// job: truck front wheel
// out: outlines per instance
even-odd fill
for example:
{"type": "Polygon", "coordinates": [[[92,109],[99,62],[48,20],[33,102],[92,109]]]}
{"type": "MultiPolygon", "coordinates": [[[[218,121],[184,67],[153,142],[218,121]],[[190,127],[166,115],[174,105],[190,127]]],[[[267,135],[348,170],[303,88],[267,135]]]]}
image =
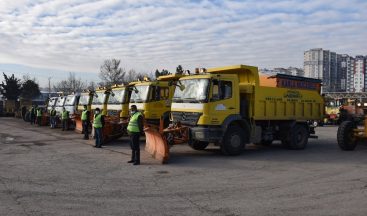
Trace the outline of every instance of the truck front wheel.
{"type": "Polygon", "coordinates": [[[337,132],[337,141],[340,148],[341,149],[346,151],[350,151],[355,149],[357,144],[357,140],[354,136],[354,132],[353,131],[356,127],[354,123],[351,121],[345,121],[340,124],[340,125],[337,132]]]}
{"type": "Polygon", "coordinates": [[[209,144],[208,142],[198,141],[194,141],[188,145],[190,146],[190,147],[195,150],[204,150],[209,144]]]}
{"type": "Polygon", "coordinates": [[[230,126],[227,130],[223,138],[221,145],[221,150],[223,154],[228,155],[240,155],[245,147],[245,132],[241,127],[237,126],[230,126]]]}

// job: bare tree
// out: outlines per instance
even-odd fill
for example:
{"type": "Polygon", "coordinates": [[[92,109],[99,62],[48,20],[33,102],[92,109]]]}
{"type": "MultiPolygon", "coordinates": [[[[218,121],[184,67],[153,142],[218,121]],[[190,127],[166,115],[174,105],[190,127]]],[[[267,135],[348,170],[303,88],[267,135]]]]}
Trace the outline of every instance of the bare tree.
{"type": "Polygon", "coordinates": [[[90,81],[92,82],[89,82],[87,89],[91,91],[94,91],[96,89],[97,85],[94,81],[90,81]]]}
{"type": "Polygon", "coordinates": [[[70,71],[69,76],[66,80],[63,80],[55,84],[53,87],[55,91],[63,92],[66,94],[70,94],[74,92],[80,92],[85,89],[87,85],[79,78],[76,78],[75,73],[71,73],[70,71]]]}
{"type": "Polygon", "coordinates": [[[100,71],[99,76],[101,79],[104,85],[109,86],[116,84],[122,84],[124,81],[124,77],[126,73],[125,69],[121,68],[120,66],[121,60],[115,59],[108,60],[110,59],[106,60],[105,60],[103,64],[100,68],[100,71]]]}

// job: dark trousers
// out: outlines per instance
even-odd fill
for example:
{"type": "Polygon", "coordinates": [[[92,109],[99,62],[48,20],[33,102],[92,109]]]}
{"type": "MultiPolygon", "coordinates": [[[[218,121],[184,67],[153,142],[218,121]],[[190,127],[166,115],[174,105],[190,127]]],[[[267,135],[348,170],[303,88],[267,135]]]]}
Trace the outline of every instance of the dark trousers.
{"type": "Polygon", "coordinates": [[[35,122],[35,115],[34,114],[30,114],[30,123],[32,126],[35,122]]]}
{"type": "Polygon", "coordinates": [[[96,147],[100,148],[102,145],[103,139],[102,128],[95,128],[95,147],[96,147]]]}
{"type": "Polygon", "coordinates": [[[130,133],[130,144],[132,151],[131,160],[137,163],[140,163],[140,146],[139,141],[140,137],[140,133],[130,133]]]}
{"type": "Polygon", "coordinates": [[[64,130],[68,130],[68,119],[62,119],[62,128],[63,132],[64,130]]]}
{"type": "Polygon", "coordinates": [[[84,139],[88,139],[89,137],[89,130],[88,132],[89,126],[89,122],[87,121],[82,121],[83,132],[84,134],[84,139]]]}
{"type": "Polygon", "coordinates": [[[42,120],[42,116],[37,116],[37,122],[39,126],[41,126],[42,120]]]}

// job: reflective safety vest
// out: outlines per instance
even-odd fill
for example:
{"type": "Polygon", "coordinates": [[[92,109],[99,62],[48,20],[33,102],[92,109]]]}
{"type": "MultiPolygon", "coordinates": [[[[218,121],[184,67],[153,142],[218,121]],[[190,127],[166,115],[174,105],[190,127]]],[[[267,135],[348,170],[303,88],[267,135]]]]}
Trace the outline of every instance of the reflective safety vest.
{"type": "Polygon", "coordinates": [[[50,112],[50,116],[56,116],[56,110],[52,109],[50,112]]]}
{"type": "Polygon", "coordinates": [[[41,109],[38,109],[37,112],[37,117],[41,117],[42,116],[42,112],[41,109]]]}
{"type": "Polygon", "coordinates": [[[87,114],[88,110],[84,110],[82,113],[81,119],[82,121],[86,121],[88,117],[87,118],[87,114]]]}
{"type": "Polygon", "coordinates": [[[66,111],[62,111],[62,120],[64,120],[68,119],[69,115],[68,111],[64,110],[66,111]]]}
{"type": "Polygon", "coordinates": [[[93,127],[96,128],[101,128],[103,127],[102,123],[102,119],[100,118],[102,118],[102,114],[95,114],[94,116],[93,127]]]}
{"type": "Polygon", "coordinates": [[[134,132],[138,133],[141,132],[138,124],[138,120],[139,118],[142,114],[139,112],[137,112],[131,116],[127,129],[130,132],[134,132]]]}

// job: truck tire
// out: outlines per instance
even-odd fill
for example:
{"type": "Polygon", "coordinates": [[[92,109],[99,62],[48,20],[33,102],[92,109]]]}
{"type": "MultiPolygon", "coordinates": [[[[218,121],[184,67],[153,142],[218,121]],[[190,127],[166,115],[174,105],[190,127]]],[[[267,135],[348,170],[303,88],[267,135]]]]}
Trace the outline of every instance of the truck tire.
{"type": "Polygon", "coordinates": [[[27,112],[25,115],[24,121],[29,122],[31,121],[30,114],[30,112],[27,112]]]}
{"type": "Polygon", "coordinates": [[[285,144],[288,145],[288,148],[294,150],[301,150],[306,148],[308,141],[309,133],[306,127],[302,125],[298,124],[296,124],[290,131],[289,135],[288,136],[288,142],[287,140],[285,144]]]}
{"type": "Polygon", "coordinates": [[[192,149],[197,150],[204,150],[209,144],[208,142],[200,141],[194,141],[191,143],[189,143],[189,145],[192,149]]]}
{"type": "Polygon", "coordinates": [[[223,138],[221,145],[221,150],[223,154],[228,155],[237,155],[241,154],[245,147],[246,132],[240,127],[235,125],[234,126],[230,126],[227,130],[223,138]]]}
{"type": "Polygon", "coordinates": [[[357,140],[354,136],[353,138],[353,129],[357,128],[356,127],[355,124],[351,121],[343,121],[338,128],[337,135],[337,140],[339,148],[345,151],[351,151],[355,149],[357,144],[357,140]]]}

